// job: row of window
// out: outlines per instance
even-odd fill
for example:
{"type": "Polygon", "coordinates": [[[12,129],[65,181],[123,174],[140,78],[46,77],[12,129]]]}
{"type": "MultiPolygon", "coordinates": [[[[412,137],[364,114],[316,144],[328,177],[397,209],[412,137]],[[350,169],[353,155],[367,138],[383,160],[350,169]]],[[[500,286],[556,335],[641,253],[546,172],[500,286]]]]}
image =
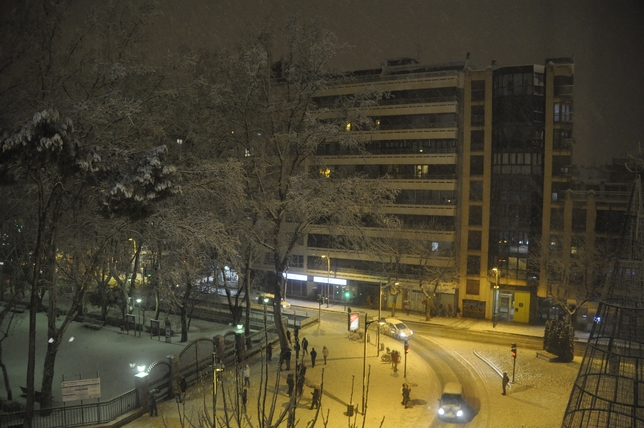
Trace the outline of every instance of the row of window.
{"type": "Polygon", "coordinates": [[[456,205],[456,191],[440,190],[402,189],[396,196],[395,203],[398,204],[425,205],[456,205]]]}
{"type": "Polygon", "coordinates": [[[531,73],[518,73],[495,76],[493,82],[493,93],[494,97],[505,96],[528,95],[544,95],[544,91],[545,77],[543,73],[531,73]]]}

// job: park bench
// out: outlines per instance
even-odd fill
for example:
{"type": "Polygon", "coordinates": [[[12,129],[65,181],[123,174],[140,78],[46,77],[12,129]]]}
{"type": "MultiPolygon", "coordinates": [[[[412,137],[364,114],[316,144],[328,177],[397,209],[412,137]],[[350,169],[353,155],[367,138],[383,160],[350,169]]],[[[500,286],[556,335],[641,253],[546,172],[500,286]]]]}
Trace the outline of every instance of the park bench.
{"type": "Polygon", "coordinates": [[[552,362],[552,361],[556,361],[558,358],[558,356],[544,350],[536,351],[536,355],[538,359],[539,358],[552,362]]]}
{"type": "Polygon", "coordinates": [[[84,319],[83,320],[83,326],[87,328],[95,329],[96,330],[100,330],[103,326],[104,324],[102,320],[90,318],[86,318],[84,319]]]}

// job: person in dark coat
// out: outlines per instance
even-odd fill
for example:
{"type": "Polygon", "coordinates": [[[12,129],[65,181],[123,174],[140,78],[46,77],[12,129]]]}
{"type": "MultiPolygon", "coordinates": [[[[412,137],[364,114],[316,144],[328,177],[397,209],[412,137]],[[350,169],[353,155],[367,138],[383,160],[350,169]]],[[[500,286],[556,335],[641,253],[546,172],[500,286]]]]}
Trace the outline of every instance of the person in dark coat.
{"type": "Polygon", "coordinates": [[[266,347],[266,353],[267,361],[271,361],[272,359],[272,344],[270,343],[268,343],[266,347]]]}
{"type": "Polygon", "coordinates": [[[315,348],[312,348],[311,352],[310,350],[311,362],[312,362],[311,366],[314,367],[315,367],[315,362],[317,354],[317,351],[316,353],[315,348]]]}
{"type": "Polygon", "coordinates": [[[307,355],[308,353],[308,340],[304,337],[303,336],[302,343],[302,352],[303,356],[307,355]]]}
{"type": "Polygon", "coordinates": [[[290,348],[286,348],[285,355],[286,370],[290,370],[291,364],[291,358],[292,352],[290,348]]]}
{"type": "Polygon", "coordinates": [[[303,389],[305,378],[302,376],[301,376],[297,378],[296,385],[297,396],[300,397],[301,397],[303,393],[303,389]]]}
{"type": "Polygon", "coordinates": [[[294,344],[294,348],[296,355],[296,361],[299,360],[300,346],[300,344],[298,340],[296,339],[294,344]]]}
{"type": "Polygon", "coordinates": [[[291,335],[290,330],[287,329],[286,332],[287,339],[290,344],[291,342],[291,335]]]}
{"type": "Polygon", "coordinates": [[[312,393],[312,398],[310,410],[312,410],[314,407],[319,409],[320,403],[320,391],[321,390],[316,387],[315,387],[312,393]]]}
{"type": "Polygon", "coordinates": [[[156,395],[154,390],[150,390],[148,398],[149,410],[149,415],[152,416],[157,416],[157,404],[156,395]]]}
{"type": "Polygon", "coordinates": [[[187,382],[185,376],[182,376],[180,383],[181,392],[182,396],[182,399],[186,397],[185,396],[187,389],[187,382]]]}
{"type": "Polygon", "coordinates": [[[241,394],[241,398],[244,412],[246,410],[247,396],[247,390],[248,389],[244,388],[241,394]]]}
{"type": "Polygon", "coordinates": [[[410,393],[411,389],[407,383],[403,383],[402,390],[402,403],[407,409],[410,397],[410,393]]]}
{"type": "Polygon", "coordinates": [[[502,395],[506,395],[506,388],[510,380],[507,374],[507,372],[503,372],[502,383],[502,395]]]}
{"type": "Polygon", "coordinates": [[[288,387],[287,394],[289,397],[292,396],[295,385],[294,377],[292,373],[291,373],[287,375],[287,385],[288,387]]]}

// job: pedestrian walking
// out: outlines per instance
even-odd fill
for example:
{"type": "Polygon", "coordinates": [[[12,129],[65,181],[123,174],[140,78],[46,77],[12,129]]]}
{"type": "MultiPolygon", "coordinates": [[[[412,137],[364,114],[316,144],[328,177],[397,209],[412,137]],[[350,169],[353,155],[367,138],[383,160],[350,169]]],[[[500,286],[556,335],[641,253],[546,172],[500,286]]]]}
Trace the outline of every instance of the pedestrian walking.
{"type": "Polygon", "coordinates": [[[302,341],[302,351],[303,357],[308,354],[308,341],[305,336],[304,338],[303,336],[302,341]]]}
{"type": "Polygon", "coordinates": [[[241,394],[241,398],[244,412],[246,410],[247,396],[247,390],[248,389],[244,388],[241,394]]]}
{"type": "Polygon", "coordinates": [[[249,387],[250,387],[250,368],[248,364],[246,364],[243,369],[244,386],[249,387]]]}
{"type": "Polygon", "coordinates": [[[292,352],[290,348],[286,348],[285,355],[286,370],[290,370],[291,366],[291,360],[292,352]]]}
{"type": "Polygon", "coordinates": [[[297,376],[304,378],[305,378],[307,369],[304,362],[302,362],[299,366],[298,364],[296,375],[297,376]]]}
{"type": "Polygon", "coordinates": [[[396,372],[398,371],[397,366],[399,362],[400,356],[399,352],[394,350],[393,352],[392,350],[392,361],[393,371],[396,372]]]}
{"type": "Polygon", "coordinates": [[[157,416],[157,403],[155,391],[154,389],[149,392],[148,400],[149,410],[149,416],[157,416]]]}
{"type": "Polygon", "coordinates": [[[306,379],[302,376],[301,376],[297,378],[296,382],[296,386],[297,396],[300,397],[302,396],[303,392],[304,380],[306,379]]]}
{"type": "Polygon", "coordinates": [[[270,343],[268,343],[266,347],[266,353],[267,361],[271,361],[272,359],[272,344],[270,343]]]}
{"type": "Polygon", "coordinates": [[[299,355],[301,347],[300,346],[299,340],[296,339],[294,344],[294,348],[296,355],[296,361],[299,360],[299,355]]]}
{"type": "Polygon", "coordinates": [[[503,372],[502,383],[502,395],[506,395],[506,388],[510,380],[507,374],[507,372],[503,372]]]}
{"type": "Polygon", "coordinates": [[[404,408],[408,408],[408,404],[410,397],[410,393],[411,389],[407,383],[403,383],[402,390],[401,389],[402,395],[402,404],[406,407],[404,408]]]}
{"type": "Polygon", "coordinates": [[[288,387],[287,394],[289,397],[292,396],[294,390],[295,384],[294,377],[292,373],[289,373],[287,376],[287,385],[288,387]]]}
{"type": "Polygon", "coordinates": [[[409,316],[411,307],[409,301],[406,301],[405,304],[404,308],[405,310],[407,315],[409,316]]]}
{"type": "Polygon", "coordinates": [[[290,348],[285,348],[281,350],[280,354],[280,358],[279,362],[280,370],[281,371],[284,364],[286,364],[286,370],[290,370],[290,366],[291,352],[290,348]]]}
{"type": "Polygon", "coordinates": [[[310,410],[312,410],[315,406],[315,408],[319,409],[320,405],[320,397],[321,399],[320,389],[316,387],[314,387],[314,389],[312,393],[312,398],[310,410]]]}
{"type": "Polygon", "coordinates": [[[185,376],[182,376],[180,382],[180,386],[182,397],[183,398],[185,397],[187,390],[187,382],[185,376]]]}
{"type": "Polygon", "coordinates": [[[324,364],[326,365],[329,352],[327,347],[325,346],[323,346],[322,355],[323,353],[324,364]]]}
{"type": "Polygon", "coordinates": [[[310,354],[312,365],[311,363],[312,367],[315,367],[315,362],[317,354],[317,351],[316,353],[315,348],[312,348],[311,352],[310,350],[310,354]]]}

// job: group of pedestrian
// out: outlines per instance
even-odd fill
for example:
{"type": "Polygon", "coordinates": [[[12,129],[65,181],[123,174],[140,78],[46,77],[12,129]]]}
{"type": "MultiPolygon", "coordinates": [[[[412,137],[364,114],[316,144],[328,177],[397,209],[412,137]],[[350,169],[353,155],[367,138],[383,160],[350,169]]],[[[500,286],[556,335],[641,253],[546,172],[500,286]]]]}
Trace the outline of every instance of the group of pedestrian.
{"type": "Polygon", "coordinates": [[[392,363],[393,371],[396,372],[398,371],[397,367],[400,361],[400,355],[399,351],[395,350],[391,351],[391,359],[392,363]]]}

